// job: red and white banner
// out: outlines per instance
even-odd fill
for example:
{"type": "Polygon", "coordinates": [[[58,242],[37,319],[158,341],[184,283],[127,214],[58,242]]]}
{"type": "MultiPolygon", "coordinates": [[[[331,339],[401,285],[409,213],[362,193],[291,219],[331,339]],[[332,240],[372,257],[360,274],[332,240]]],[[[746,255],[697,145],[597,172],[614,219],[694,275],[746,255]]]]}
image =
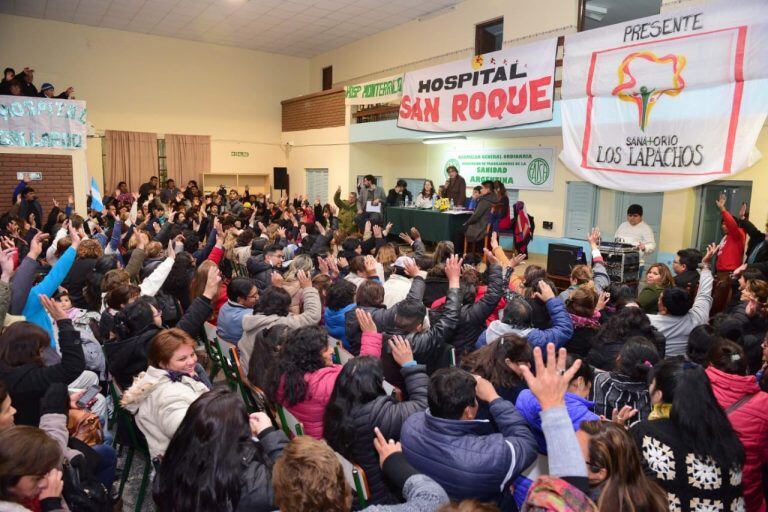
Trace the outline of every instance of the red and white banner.
{"type": "Polygon", "coordinates": [[[562,91],[563,149],[560,157],[567,167],[584,179],[602,187],[635,192],[655,192],[685,188],[728,177],[754,164],[760,156],[754,145],[768,113],[768,9],[764,0],[731,0],[727,2],[698,6],[566,36],[562,91]]]}
{"type": "Polygon", "coordinates": [[[553,38],[406,73],[404,78],[402,99],[398,120],[398,127],[427,132],[458,132],[490,129],[544,121],[552,119],[555,59],[557,40],[553,38]]]}

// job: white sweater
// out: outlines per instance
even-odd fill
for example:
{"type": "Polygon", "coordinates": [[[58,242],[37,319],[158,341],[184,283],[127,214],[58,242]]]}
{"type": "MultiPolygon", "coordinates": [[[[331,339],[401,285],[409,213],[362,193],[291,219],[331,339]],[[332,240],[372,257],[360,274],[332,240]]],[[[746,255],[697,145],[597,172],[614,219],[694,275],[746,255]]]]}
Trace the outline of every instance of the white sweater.
{"type": "Polygon", "coordinates": [[[650,226],[642,221],[634,226],[627,222],[623,222],[618,228],[615,233],[615,239],[621,242],[634,245],[645,244],[644,250],[640,252],[641,264],[644,256],[651,253],[655,250],[656,246],[654,234],[650,226]]]}

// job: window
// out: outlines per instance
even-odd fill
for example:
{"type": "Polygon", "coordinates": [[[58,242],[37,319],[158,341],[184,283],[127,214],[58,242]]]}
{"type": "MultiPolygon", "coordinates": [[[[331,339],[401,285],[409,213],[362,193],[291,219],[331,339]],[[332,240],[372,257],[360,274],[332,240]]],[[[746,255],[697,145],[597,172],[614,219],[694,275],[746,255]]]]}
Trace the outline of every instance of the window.
{"type": "Polygon", "coordinates": [[[166,145],[164,139],[157,139],[158,151],[158,170],[160,186],[164,187],[166,182],[168,178],[167,172],[166,155],[166,145]]]}
{"type": "Polygon", "coordinates": [[[320,199],[322,203],[326,203],[328,200],[328,169],[306,169],[306,195],[308,196],[310,203],[313,203],[316,198],[320,199]]]}
{"type": "Polygon", "coordinates": [[[659,14],[661,7],[661,0],[579,0],[579,31],[588,30],[636,19],[659,14]]]}
{"type": "Polygon", "coordinates": [[[332,88],[333,80],[333,71],[332,66],[322,68],[322,90],[328,90],[332,88]]]}
{"type": "Polygon", "coordinates": [[[502,49],[503,33],[503,17],[501,17],[490,21],[476,25],[475,40],[475,54],[479,55],[500,50],[502,49]]]}

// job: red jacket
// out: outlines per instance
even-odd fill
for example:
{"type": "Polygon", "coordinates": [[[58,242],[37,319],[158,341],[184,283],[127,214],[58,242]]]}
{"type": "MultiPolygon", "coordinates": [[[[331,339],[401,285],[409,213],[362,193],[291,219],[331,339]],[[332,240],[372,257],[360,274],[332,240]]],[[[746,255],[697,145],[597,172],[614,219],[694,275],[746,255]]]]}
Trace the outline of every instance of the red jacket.
{"type": "Polygon", "coordinates": [[[727,210],[722,210],[722,217],[723,221],[726,225],[727,232],[724,243],[718,254],[716,262],[716,271],[730,272],[742,265],[744,259],[745,243],[746,237],[744,231],[740,229],[732,216],[727,210]]]}
{"type": "MultiPolygon", "coordinates": [[[[282,380],[277,393],[277,402],[287,408],[303,425],[304,433],[317,439],[323,439],[323,418],[326,406],[331,396],[337,378],[343,367],[339,364],[334,364],[304,375],[307,386],[306,396],[303,401],[291,406],[287,405],[284,400],[284,393],[282,380]]],[[[381,333],[363,333],[361,339],[361,347],[360,356],[368,356],[381,357],[382,337],[381,333]]]]}
{"type": "Polygon", "coordinates": [[[739,439],[745,448],[746,458],[743,471],[742,482],[747,512],[765,512],[766,504],[763,494],[761,465],[768,459],[768,393],[761,391],[753,375],[744,376],[725,373],[710,366],[706,370],[719,405],[725,410],[745,395],[754,394],[750,399],[728,415],[730,421],[739,439]]]}
{"type": "MultiPolygon", "coordinates": [[[[499,312],[504,309],[506,302],[505,298],[503,296],[494,310],[488,317],[485,322],[487,327],[492,322],[499,319],[499,312]]],[[[481,285],[477,287],[475,303],[479,302],[484,296],[487,290],[487,285],[481,285]]],[[[443,296],[432,303],[429,309],[435,310],[442,306],[446,303],[447,297],[443,296]]]]}

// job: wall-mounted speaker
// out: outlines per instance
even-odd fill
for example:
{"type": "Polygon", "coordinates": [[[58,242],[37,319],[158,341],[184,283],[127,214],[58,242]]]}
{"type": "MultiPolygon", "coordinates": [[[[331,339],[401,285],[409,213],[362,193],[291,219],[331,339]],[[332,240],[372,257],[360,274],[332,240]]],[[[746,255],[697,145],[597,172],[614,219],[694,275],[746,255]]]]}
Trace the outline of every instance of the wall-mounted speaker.
{"type": "Polygon", "coordinates": [[[289,190],[289,177],[287,167],[273,167],[274,177],[274,189],[285,190],[289,190]]]}

